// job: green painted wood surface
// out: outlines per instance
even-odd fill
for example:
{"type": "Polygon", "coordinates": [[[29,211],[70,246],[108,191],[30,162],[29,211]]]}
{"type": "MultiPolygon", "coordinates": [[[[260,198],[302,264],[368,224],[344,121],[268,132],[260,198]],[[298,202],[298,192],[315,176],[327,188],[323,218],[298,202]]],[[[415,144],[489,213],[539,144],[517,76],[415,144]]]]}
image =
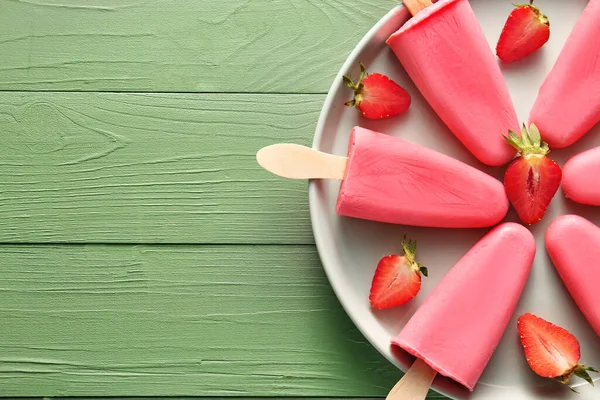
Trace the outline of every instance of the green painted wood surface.
{"type": "Polygon", "coordinates": [[[324,95],[184,94],[47,93],[0,92],[0,186],[0,242],[224,243],[313,243],[308,211],[306,182],[285,180],[263,171],[255,161],[255,153],[261,147],[283,141],[310,144],[324,95]]]}
{"type": "Polygon", "coordinates": [[[1,0],[0,8],[0,90],[42,90],[212,92],[263,92],[324,93],[350,51],[374,23],[398,3],[394,0],[214,0],[190,1],[158,0],[1,0]]]}
{"type": "Polygon", "coordinates": [[[283,140],[309,145],[326,91],[349,52],[378,19],[398,3],[394,0],[93,0],[1,0],[0,5],[0,324],[0,396],[99,398],[151,396],[165,400],[183,396],[205,400],[220,397],[279,399],[292,397],[366,399],[383,398],[400,374],[365,341],[340,307],[324,275],[315,250],[308,215],[305,183],[280,180],[258,169],[253,159],[257,148],[283,140]]]}
{"type": "MultiPolygon", "coordinates": [[[[89,397],[82,396],[78,397],[60,397],[61,400],[213,400],[227,397],[214,397],[188,396],[182,397],[172,396],[166,397],[162,396],[146,397],[124,397],[120,396],[106,397],[89,397]]],[[[323,396],[318,397],[310,396],[295,397],[285,396],[264,396],[260,397],[256,396],[242,396],[234,398],[237,400],[288,400],[292,399],[311,400],[338,400],[342,399],[347,400],[384,400],[386,397],[373,397],[323,396]]],[[[51,398],[42,398],[30,397],[31,400],[40,400],[53,399],[51,398]]],[[[439,395],[431,395],[434,397],[428,397],[428,399],[440,399],[439,395]]],[[[3,399],[17,400],[22,398],[3,397],[3,399]]]]}
{"type": "MultiPolygon", "coordinates": [[[[213,400],[219,397],[208,397],[192,396],[178,397],[174,396],[166,397],[162,396],[146,397],[124,397],[114,396],[112,397],[61,397],[60,400],[81,400],[85,399],[94,400],[171,400],[213,400]]],[[[268,397],[248,396],[243,397],[236,397],[236,400],[288,400],[296,398],[296,399],[309,400],[331,400],[335,399],[354,400],[384,400],[384,397],[356,397],[322,396],[318,397],[310,396],[295,397],[285,396],[272,396],[268,397]]],[[[433,399],[440,397],[431,397],[433,399]]],[[[5,397],[6,400],[11,398],[5,397]]],[[[34,397],[32,399],[38,400],[34,397]]]]}
{"type": "Polygon", "coordinates": [[[0,247],[0,321],[0,394],[36,396],[182,395],[227,396],[269,395],[310,396],[381,396],[398,375],[398,371],[374,352],[352,325],[331,292],[313,246],[4,246],[0,247]]]}

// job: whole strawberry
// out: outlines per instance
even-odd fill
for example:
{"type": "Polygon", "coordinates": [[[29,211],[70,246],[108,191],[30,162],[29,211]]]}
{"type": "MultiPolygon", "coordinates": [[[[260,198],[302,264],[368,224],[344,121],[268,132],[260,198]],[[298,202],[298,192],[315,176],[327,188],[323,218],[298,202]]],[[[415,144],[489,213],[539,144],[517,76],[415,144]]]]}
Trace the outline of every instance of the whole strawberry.
{"type": "Polygon", "coordinates": [[[404,255],[398,255],[395,254],[384,257],[378,263],[372,283],[370,294],[370,302],[373,307],[377,309],[383,309],[401,305],[414,298],[420,290],[421,284],[421,275],[428,276],[427,268],[415,261],[417,246],[416,241],[408,240],[405,237],[402,243],[404,255]]]}
{"type": "Polygon", "coordinates": [[[366,118],[373,119],[378,119],[396,116],[407,111],[411,103],[411,96],[406,90],[386,76],[378,73],[370,74],[366,74],[364,65],[360,63],[361,72],[358,83],[355,84],[351,78],[347,76],[343,77],[345,84],[354,91],[354,99],[344,104],[350,107],[356,107],[366,118]]]}
{"type": "Polygon", "coordinates": [[[567,385],[574,374],[594,386],[594,383],[588,372],[600,372],[596,369],[579,364],[580,356],[580,345],[576,337],[566,330],[532,314],[528,313],[519,317],[517,325],[520,337],[528,364],[535,373],[543,377],[552,379],[567,385]]]}
{"type": "Polygon", "coordinates": [[[521,136],[512,131],[504,138],[521,153],[507,168],[504,179],[504,184],[507,196],[509,200],[516,210],[521,220],[527,224],[535,224],[541,220],[560,185],[562,177],[562,170],[554,161],[547,157],[549,150],[548,145],[541,141],[540,133],[537,127],[533,123],[528,131],[524,124],[521,136]]]}
{"type": "Polygon", "coordinates": [[[538,7],[533,5],[533,0],[528,4],[520,4],[512,11],[507,20],[503,29],[496,48],[496,53],[501,60],[507,62],[511,62],[519,60],[527,56],[540,48],[549,40],[550,34],[550,25],[548,17],[541,12],[538,7]]]}

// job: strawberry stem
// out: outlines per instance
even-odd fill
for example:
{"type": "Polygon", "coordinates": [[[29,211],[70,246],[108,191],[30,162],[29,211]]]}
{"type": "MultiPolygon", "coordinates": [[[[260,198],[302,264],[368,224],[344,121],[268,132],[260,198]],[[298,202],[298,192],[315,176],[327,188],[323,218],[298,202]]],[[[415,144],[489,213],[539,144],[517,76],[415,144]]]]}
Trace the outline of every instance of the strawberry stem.
{"type": "Polygon", "coordinates": [[[414,263],[416,255],[417,247],[417,242],[413,240],[411,240],[405,235],[402,242],[403,252],[404,250],[404,256],[412,263],[414,263]]]}
{"type": "Polygon", "coordinates": [[[421,274],[426,277],[428,277],[428,270],[425,266],[421,264],[416,262],[417,241],[411,240],[405,235],[403,239],[402,244],[404,255],[406,262],[414,271],[421,274]]]}

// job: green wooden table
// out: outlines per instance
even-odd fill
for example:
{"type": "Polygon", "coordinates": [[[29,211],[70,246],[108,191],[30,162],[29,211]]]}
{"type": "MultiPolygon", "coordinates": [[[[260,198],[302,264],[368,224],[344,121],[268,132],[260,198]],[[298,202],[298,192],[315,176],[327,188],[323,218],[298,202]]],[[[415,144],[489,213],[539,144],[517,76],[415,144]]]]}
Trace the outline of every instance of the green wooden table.
{"type": "Polygon", "coordinates": [[[0,294],[0,396],[53,397],[108,397],[131,396],[381,398],[401,375],[368,344],[342,310],[323,273],[313,241],[307,205],[307,183],[280,180],[257,168],[253,154],[261,147],[281,140],[309,144],[328,88],[347,55],[367,30],[397,2],[388,0],[0,0],[0,8],[0,294]]]}

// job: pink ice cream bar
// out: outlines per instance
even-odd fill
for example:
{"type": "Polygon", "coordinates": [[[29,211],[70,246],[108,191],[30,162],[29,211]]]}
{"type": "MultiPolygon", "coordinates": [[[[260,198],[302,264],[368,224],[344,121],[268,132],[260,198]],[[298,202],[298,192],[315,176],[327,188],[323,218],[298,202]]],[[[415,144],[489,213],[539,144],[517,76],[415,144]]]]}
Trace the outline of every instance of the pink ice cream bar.
{"type": "Polygon", "coordinates": [[[600,173],[600,147],[579,154],[570,159],[565,165],[563,169],[563,175],[562,186],[566,197],[576,202],[589,205],[600,206],[600,186],[598,180],[600,173]]]}
{"type": "Polygon", "coordinates": [[[499,66],[470,5],[467,0],[441,0],[419,12],[388,39],[388,43],[419,90],[437,114],[460,141],[483,163],[493,166],[499,166],[508,162],[515,154],[515,150],[505,142],[503,135],[508,134],[509,129],[519,132],[520,128],[513,104],[499,66]]]}
{"type": "Polygon", "coordinates": [[[460,383],[472,391],[496,348],[512,316],[527,280],[536,251],[535,238],[524,226],[513,223],[505,223],[495,228],[476,244],[447,274],[416,312],[392,343],[422,360],[439,373],[460,383]]]}
{"type": "Polygon", "coordinates": [[[465,228],[488,227],[496,224],[504,218],[508,209],[508,202],[502,182],[478,170],[441,153],[401,139],[355,126],[350,136],[347,165],[337,201],[337,213],[343,216],[406,225],[451,228],[465,228]]]}
{"type": "Polygon", "coordinates": [[[598,288],[600,288],[600,228],[582,217],[574,215],[567,215],[558,218],[551,224],[546,233],[546,248],[566,287],[584,315],[598,335],[600,335],[600,304],[598,300],[598,288]]]}
{"type": "Polygon", "coordinates": [[[590,0],[587,6],[567,40],[554,66],[541,87],[536,101],[530,115],[530,122],[536,124],[540,130],[543,140],[547,142],[551,148],[562,148],[571,145],[589,131],[600,121],[600,69],[598,65],[600,53],[600,0],[590,0]]]}

